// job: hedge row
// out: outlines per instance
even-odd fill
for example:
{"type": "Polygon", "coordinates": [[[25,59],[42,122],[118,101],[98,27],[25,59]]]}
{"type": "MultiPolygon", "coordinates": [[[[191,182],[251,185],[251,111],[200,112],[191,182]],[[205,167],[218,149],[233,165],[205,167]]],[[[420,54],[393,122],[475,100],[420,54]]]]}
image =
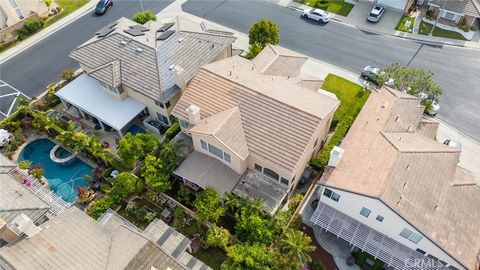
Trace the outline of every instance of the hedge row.
{"type": "Polygon", "coordinates": [[[313,158],[310,162],[310,166],[314,169],[318,171],[323,171],[327,165],[330,157],[330,153],[334,146],[339,145],[345,135],[353,122],[353,117],[349,116],[341,120],[337,126],[332,137],[329,142],[322,150],[318,158],[313,158]]]}
{"type": "Polygon", "coordinates": [[[172,140],[179,132],[180,130],[180,126],[178,121],[177,121],[169,127],[165,134],[165,135],[168,140],[172,140]]]}

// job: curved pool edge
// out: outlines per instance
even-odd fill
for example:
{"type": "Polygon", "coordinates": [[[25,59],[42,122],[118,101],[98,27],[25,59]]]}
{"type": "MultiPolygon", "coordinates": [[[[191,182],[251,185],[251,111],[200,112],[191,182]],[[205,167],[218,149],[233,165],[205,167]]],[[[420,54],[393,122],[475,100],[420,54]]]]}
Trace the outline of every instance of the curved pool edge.
{"type": "Polygon", "coordinates": [[[71,153],[71,155],[65,158],[57,158],[55,154],[58,149],[62,147],[62,148],[64,147],[57,143],[52,149],[50,152],[50,159],[54,162],[60,164],[65,164],[74,159],[77,155],[78,154],[72,153],[68,150],[67,151],[71,153]]]}

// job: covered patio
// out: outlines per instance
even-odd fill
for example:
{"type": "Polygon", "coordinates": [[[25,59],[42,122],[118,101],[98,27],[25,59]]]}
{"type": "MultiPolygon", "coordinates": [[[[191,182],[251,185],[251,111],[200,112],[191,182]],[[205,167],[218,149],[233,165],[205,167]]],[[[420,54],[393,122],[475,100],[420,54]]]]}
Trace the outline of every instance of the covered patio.
{"type": "Polygon", "coordinates": [[[95,125],[106,131],[113,129],[117,131],[120,137],[123,137],[127,130],[132,126],[134,121],[141,115],[146,115],[146,106],[130,97],[127,97],[121,100],[105,92],[99,82],[86,74],[82,74],[57,92],[56,94],[60,99],[66,110],[69,110],[73,106],[79,113],[82,119],[92,120],[95,125]]]}

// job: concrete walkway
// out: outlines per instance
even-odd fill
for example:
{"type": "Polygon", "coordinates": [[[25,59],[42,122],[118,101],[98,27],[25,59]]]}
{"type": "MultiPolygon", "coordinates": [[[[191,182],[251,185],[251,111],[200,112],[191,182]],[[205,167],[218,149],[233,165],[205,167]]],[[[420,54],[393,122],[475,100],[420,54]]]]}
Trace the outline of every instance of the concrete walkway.
{"type": "Polygon", "coordinates": [[[24,50],[32,46],[56,32],[85,14],[92,11],[98,2],[94,0],[90,0],[87,4],[51,25],[45,28],[24,40],[18,44],[4,52],[0,54],[0,64],[5,62],[16,55],[20,53],[24,50]]]}
{"type": "MultiPolygon", "coordinates": [[[[332,14],[332,19],[337,22],[365,31],[376,34],[393,36],[395,37],[409,39],[422,42],[436,44],[475,48],[480,48],[480,32],[478,31],[475,33],[471,41],[467,41],[444,38],[418,34],[418,28],[421,17],[417,17],[414,28],[412,33],[409,33],[395,30],[396,25],[402,16],[402,12],[387,9],[379,23],[371,23],[366,20],[367,14],[372,8],[374,4],[369,2],[353,2],[355,6],[347,17],[336,14],[332,14]]],[[[302,11],[306,8],[310,8],[311,7],[289,0],[265,0],[294,10],[302,11]]]]}

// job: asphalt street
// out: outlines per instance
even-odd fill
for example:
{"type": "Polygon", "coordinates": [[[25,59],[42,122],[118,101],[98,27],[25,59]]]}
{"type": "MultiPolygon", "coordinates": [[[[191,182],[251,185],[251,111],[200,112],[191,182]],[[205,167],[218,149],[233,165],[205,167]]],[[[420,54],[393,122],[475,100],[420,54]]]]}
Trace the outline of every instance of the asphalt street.
{"type": "Polygon", "coordinates": [[[392,63],[396,62],[418,68],[433,70],[436,74],[435,79],[444,91],[440,99],[441,109],[438,117],[452,126],[480,141],[480,50],[448,46],[421,44],[423,43],[393,37],[374,34],[332,21],[328,25],[302,19],[299,11],[292,10],[266,1],[241,1],[237,0],[223,1],[210,1],[190,0],[182,6],[184,11],[207,19],[241,32],[247,33],[251,24],[261,18],[267,18],[273,21],[280,29],[280,45],[358,74],[367,65],[385,67],[392,63]]]}
{"type": "MultiPolygon", "coordinates": [[[[129,0],[123,1],[116,0],[112,8],[103,16],[99,17],[89,13],[79,18],[45,39],[0,65],[0,79],[11,85],[28,96],[32,97],[37,96],[44,92],[47,85],[51,82],[55,82],[59,80],[58,76],[61,71],[68,68],[76,69],[80,66],[68,56],[72,50],[92,37],[94,33],[109,23],[114,21],[121,17],[132,18],[134,13],[141,10],[141,6],[140,1],[129,0]]],[[[157,13],[174,1],[158,0],[152,1],[146,0],[142,0],[143,7],[157,13]]],[[[11,105],[2,102],[2,107],[11,105]]],[[[2,111],[7,111],[9,108],[2,108],[2,111]]]]}

